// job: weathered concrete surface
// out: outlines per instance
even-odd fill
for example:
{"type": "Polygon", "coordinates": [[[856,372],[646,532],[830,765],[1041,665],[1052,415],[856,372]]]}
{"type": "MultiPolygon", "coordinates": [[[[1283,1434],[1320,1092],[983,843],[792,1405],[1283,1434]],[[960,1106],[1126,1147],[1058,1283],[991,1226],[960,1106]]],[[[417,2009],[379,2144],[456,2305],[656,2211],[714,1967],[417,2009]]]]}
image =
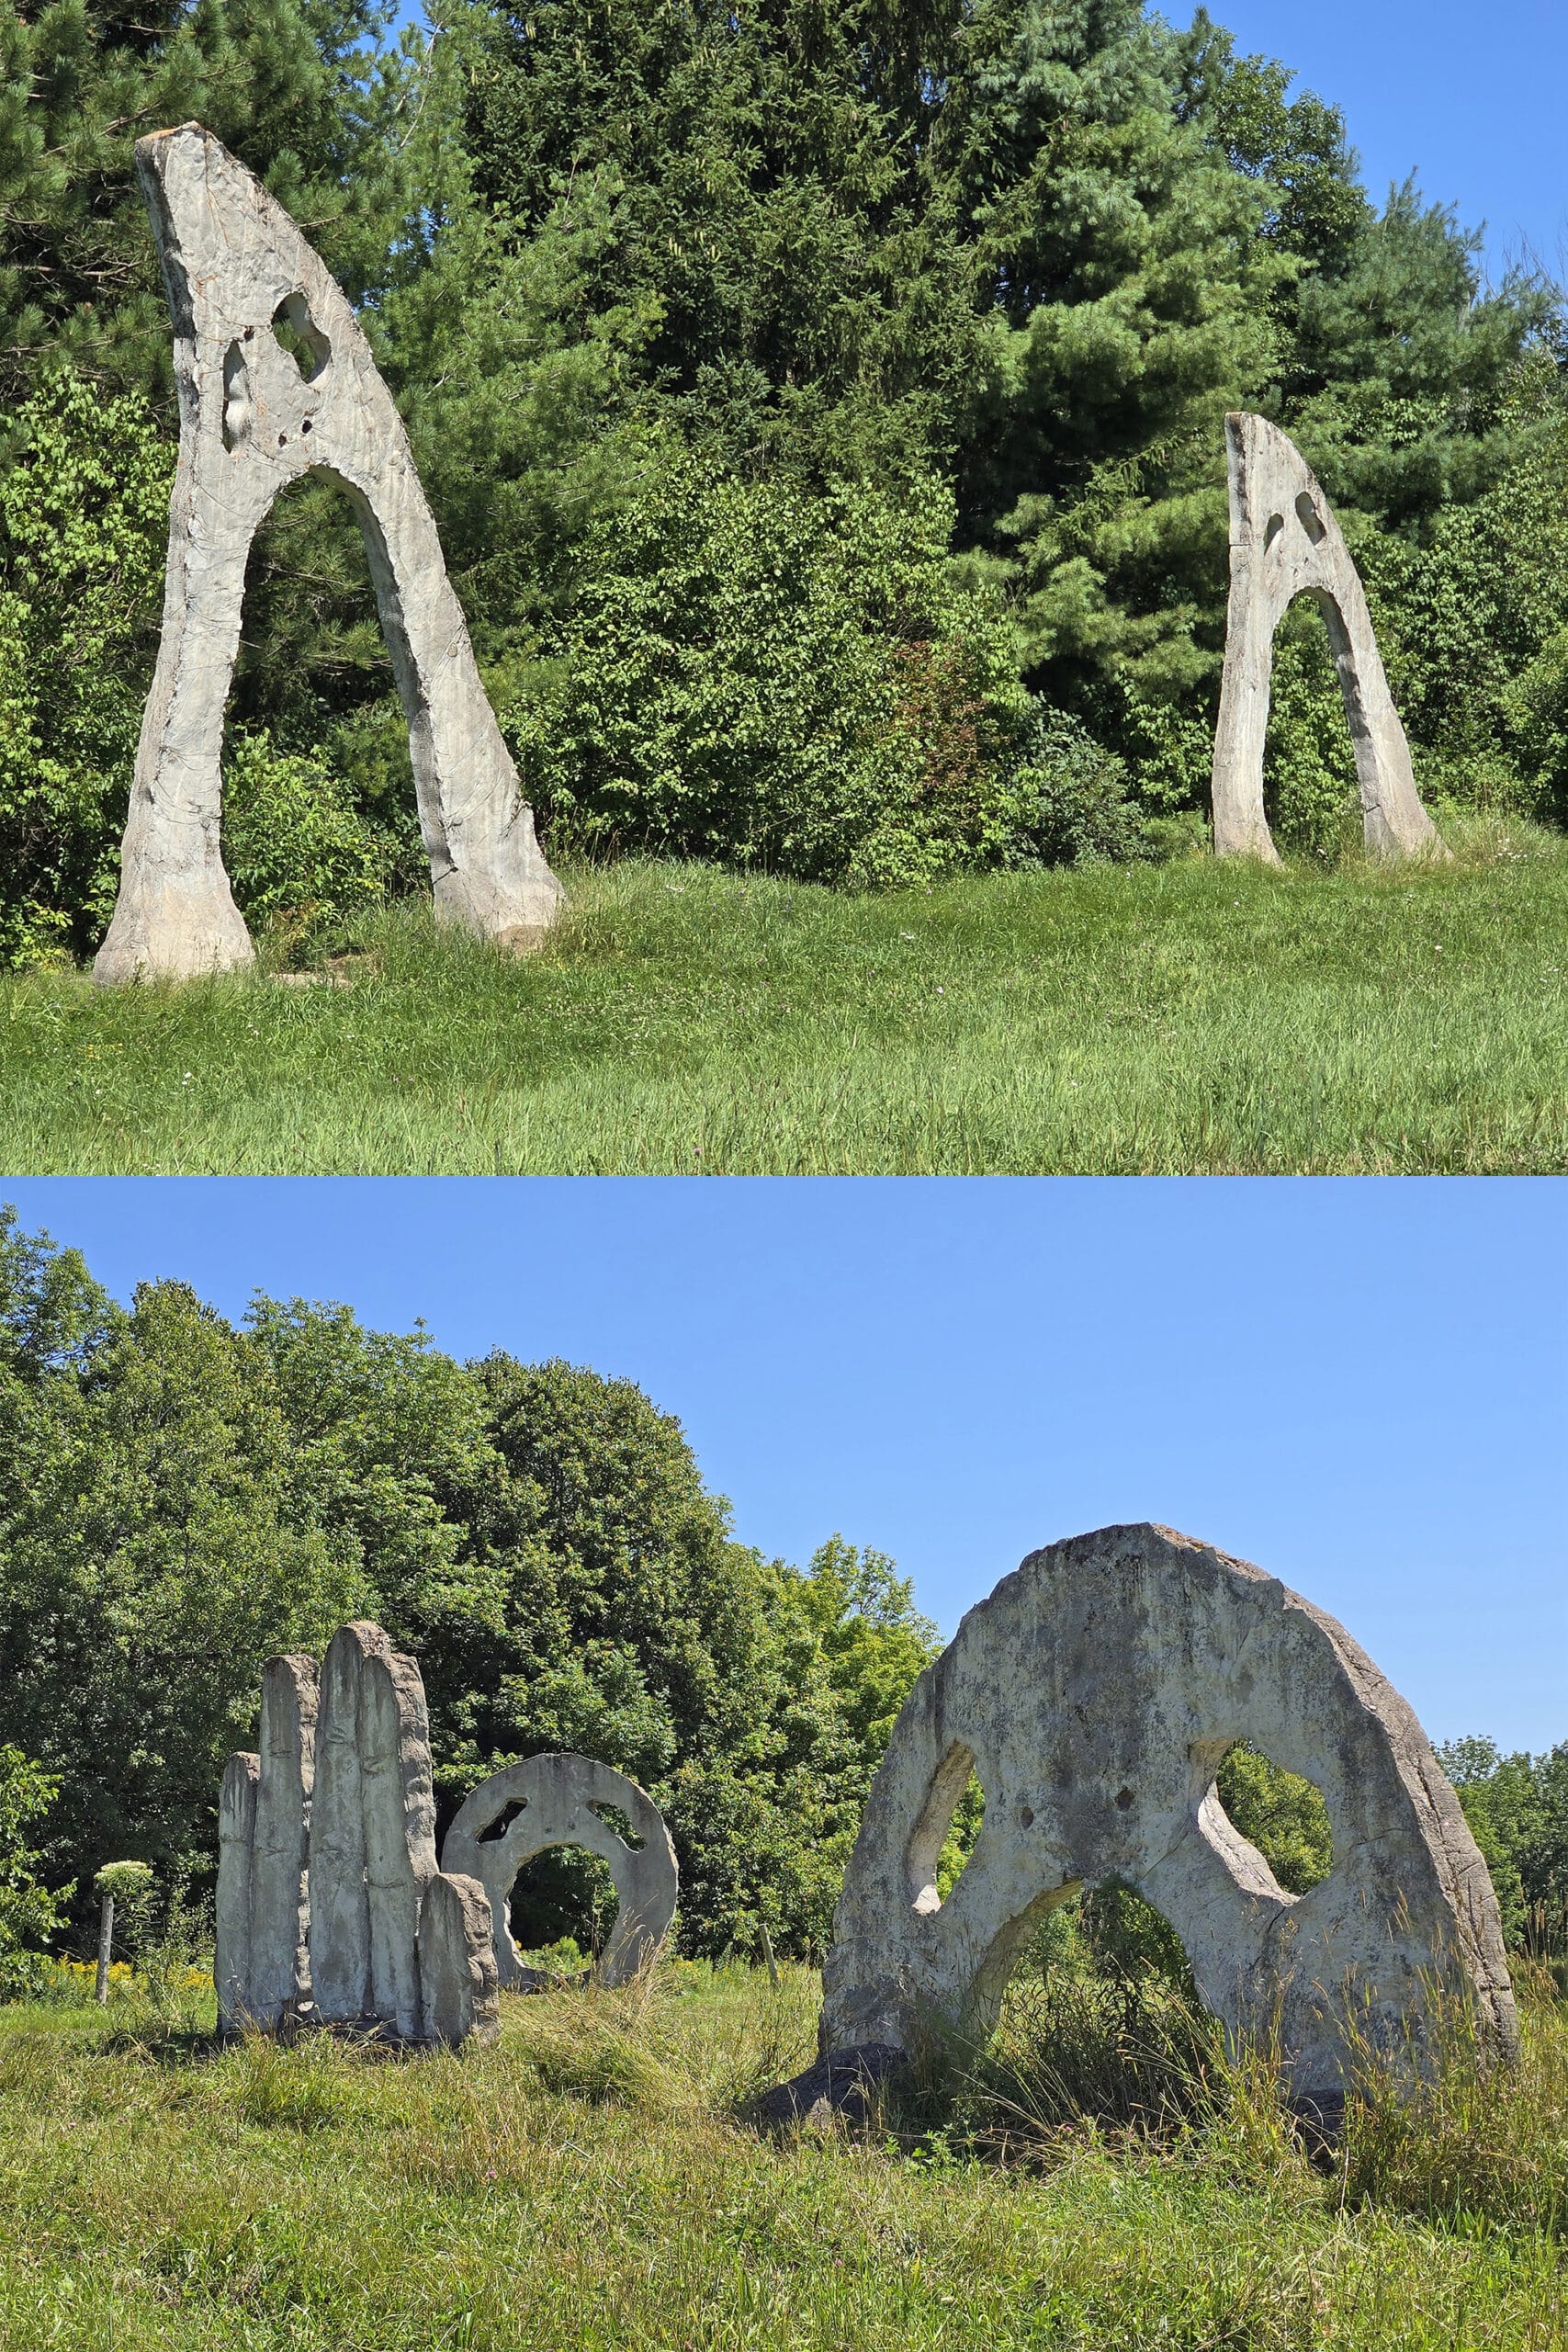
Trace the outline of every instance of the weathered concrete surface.
{"type": "Polygon", "coordinates": [[[321,1671],[310,1841],[310,1970],[317,2015],[325,2022],[350,2021],[373,2015],[370,1928],[361,1764],[361,1710],[364,1665],[368,1657],[389,1655],[391,1644],[379,1626],[358,1621],[338,1630],[328,1648],[321,1671]]]}
{"type": "Polygon", "coordinates": [[[357,1712],[369,1936],[370,2013],[389,2024],[402,2039],[420,2040],[423,2029],[416,1939],[423,1893],[437,1872],[433,1782],[426,1702],[418,1667],[411,1657],[370,1647],[362,1659],[357,1712]]]}
{"type": "Polygon", "coordinates": [[[271,2030],[309,2006],[310,1996],[308,1861],[317,1702],[317,1672],[312,1659],[288,1654],[273,1658],[263,1671],[259,1765],[250,1871],[250,1997],[245,2008],[257,2025],[271,2030]]]}
{"type": "Polygon", "coordinates": [[[1142,1525],[1107,1529],[1036,1552],[964,1618],[953,1641],[910,1692],[874,1783],[836,1917],[836,1939],[824,1971],[823,2054],[909,2046],[922,2015],[987,2031],[1018,1951],[1043,1915],[1084,1884],[1123,1879],[1168,1917],[1186,1946],[1201,1997],[1234,2033],[1278,2027],[1293,2096],[1330,2107],[1346,2086],[1345,2001],[1377,2044],[1418,2066],[1430,2018],[1427,1984],[1443,1976],[1467,1992],[1493,2050],[1511,2052],[1517,2032],[1496,1905],[1483,1861],[1415,1715],[1339,1625],[1262,1571],[1166,1529],[1142,1525]],[[1213,1782],[1224,1754],[1240,1737],[1321,1788],[1332,1823],[1334,1868],[1326,1882],[1298,1898],[1289,1895],[1221,1809],[1213,1782]],[[936,1859],[972,1766],[985,1791],[984,1822],[975,1850],[944,1903],[935,1890],[936,1859]]]}
{"type": "Polygon", "coordinates": [[[533,1856],[555,1845],[579,1845],[606,1860],[620,1899],[614,1931],[598,1964],[599,1980],[611,1985],[626,1981],[653,1956],[669,1929],[679,1893],[675,1852],[661,1814],[637,1784],[602,1762],[569,1753],[542,1756],[502,1769],[468,1794],[446,1834],[442,1851],[443,1871],[479,1880],[491,1903],[499,1982],[505,1988],[526,1989],[527,1974],[511,1933],[509,1896],[519,1871],[533,1856]],[[624,1813],[641,1845],[634,1849],[594,1808],[611,1807],[624,1813]],[[525,1808],[498,1838],[483,1835],[509,1807],[525,1808]]]}
{"type": "Polygon", "coordinates": [[[219,1813],[220,1856],[217,1888],[214,1974],[220,2033],[240,2031],[248,2017],[252,1971],[251,1933],[251,1875],[260,1768],[259,1755],[238,1752],[230,1758],[221,1781],[219,1813]]]}
{"type": "Polygon", "coordinates": [[[427,1883],[421,1908],[417,1941],[423,2039],[454,2047],[472,2037],[483,2042],[495,2039],[499,2027],[498,1972],[494,1954],[491,1910],[483,1887],[476,1878],[443,1872],[427,1883]]]}
{"type": "Polygon", "coordinates": [[[1377,854],[1443,855],[1443,845],[1416,792],[1407,740],[1391,695],[1361,583],[1325,496],[1293,445],[1279,428],[1256,414],[1231,414],[1226,420],[1231,523],[1231,577],[1224,671],[1213,772],[1213,839],[1216,853],[1277,860],[1264,809],[1263,763],[1269,706],[1273,642],[1279,621],[1297,594],[1313,594],[1325,615],[1354,747],[1367,847],[1377,854]]]}
{"type": "Polygon", "coordinates": [[[136,152],[173,315],[181,426],[159,660],[140,736],[117,910],[94,968],[100,981],[194,975],[249,965],[254,952],[224,870],[219,843],[223,717],[239,637],[246,560],[254,532],[285,484],[319,466],[345,490],[364,532],[380,617],[409,727],[421,824],[439,916],[519,947],[536,942],[553,920],[562,894],[536,842],[533,820],[486,696],[400,420],[349,303],[292,220],[245,168],[197,124],[141,139],[136,152]],[[304,368],[274,332],[277,321],[302,338],[304,368]]]}

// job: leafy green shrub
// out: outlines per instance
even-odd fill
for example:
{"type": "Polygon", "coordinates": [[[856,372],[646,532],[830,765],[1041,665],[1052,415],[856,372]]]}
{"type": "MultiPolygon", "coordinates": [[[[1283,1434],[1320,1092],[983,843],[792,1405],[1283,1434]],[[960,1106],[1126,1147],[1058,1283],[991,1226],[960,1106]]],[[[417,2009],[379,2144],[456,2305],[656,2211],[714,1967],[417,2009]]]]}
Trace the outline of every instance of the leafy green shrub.
{"type": "Polygon", "coordinates": [[[658,444],[626,506],[589,532],[581,589],[506,701],[502,719],[531,796],[556,847],[685,854],[856,888],[908,886],[959,868],[1121,854],[1134,838],[1117,769],[1072,722],[1043,711],[1021,687],[1012,628],[993,593],[959,584],[946,564],[952,500],[933,482],[901,501],[845,484],[809,495],[786,480],[750,483],[716,474],[682,448],[658,444]]]}
{"type": "Polygon", "coordinates": [[[43,383],[11,422],[0,477],[0,966],[15,968],[92,947],[107,924],[118,883],[118,861],[141,713],[156,649],[173,453],[158,437],[146,403],[128,394],[109,401],[67,368],[43,383]]]}
{"type": "Polygon", "coordinates": [[[224,857],[238,904],[250,919],[289,918],[311,931],[329,930],[381,901],[394,854],[391,843],[358,813],[345,787],[317,756],[279,750],[264,730],[234,735],[225,761],[222,831],[224,857]]]}
{"type": "Polygon", "coordinates": [[[50,1965],[35,1946],[47,1941],[62,1924],[64,1908],[75,1889],[71,1885],[51,1894],[35,1874],[42,1856],[25,1842],[28,1825],[46,1813],[58,1789],[59,1781],[12,1745],[0,1746],[0,1998],[36,1997],[50,1965]]]}

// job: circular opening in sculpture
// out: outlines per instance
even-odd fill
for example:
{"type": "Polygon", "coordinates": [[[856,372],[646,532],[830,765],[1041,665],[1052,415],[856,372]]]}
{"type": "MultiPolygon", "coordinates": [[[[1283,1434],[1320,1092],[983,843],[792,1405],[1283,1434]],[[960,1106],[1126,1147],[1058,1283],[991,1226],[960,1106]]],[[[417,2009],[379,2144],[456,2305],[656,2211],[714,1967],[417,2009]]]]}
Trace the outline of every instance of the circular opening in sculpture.
{"type": "Polygon", "coordinates": [[[1304,490],[1298,494],[1294,503],[1298,518],[1310,541],[1314,545],[1320,544],[1327,535],[1314,502],[1309,492],[1304,490]]]}
{"type": "Polygon", "coordinates": [[[584,1848],[565,1844],[544,1849],[521,1867],[507,1901],[511,1936],[526,1966],[571,1973],[581,1964],[596,1961],[608,1943],[618,1914],[619,1898],[608,1864],[584,1848]]]}
{"type": "Polygon", "coordinates": [[[1230,1745],[1213,1766],[1213,1778],[1204,1803],[1210,1831],[1220,1826],[1261,1859],[1280,1893],[1294,1899],[1326,1879],[1333,1867],[1333,1836],[1327,1807],[1320,1789],[1311,1780],[1280,1768],[1258,1747],[1244,1740],[1230,1745]]]}
{"type": "Polygon", "coordinates": [[[954,1742],[933,1774],[928,1796],[906,1849],[906,1889],[911,1909],[919,1914],[934,1913],[949,1898],[979,1838],[986,1801],[972,1750],[962,1742],[954,1742]]]}

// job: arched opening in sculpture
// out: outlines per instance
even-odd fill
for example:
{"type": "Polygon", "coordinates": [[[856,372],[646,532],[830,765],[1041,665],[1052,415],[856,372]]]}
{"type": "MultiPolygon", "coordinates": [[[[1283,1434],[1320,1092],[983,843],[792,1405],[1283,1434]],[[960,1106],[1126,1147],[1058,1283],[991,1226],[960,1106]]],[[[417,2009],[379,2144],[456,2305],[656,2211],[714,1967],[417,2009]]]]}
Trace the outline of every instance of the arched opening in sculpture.
{"type": "Polygon", "coordinates": [[[1231,1743],[1215,1764],[1214,1779],[1202,1803],[1222,1819],[1225,1831],[1251,1848],[1286,1896],[1300,1897],[1328,1879],[1334,1865],[1333,1825],[1322,1789],[1311,1776],[1284,1770],[1261,1747],[1243,1738],[1231,1743]]]}
{"type": "Polygon", "coordinates": [[[525,1967],[574,1966],[569,1947],[573,1945],[584,1962],[597,1962],[610,1944],[619,1909],[619,1896],[611,1870],[604,1859],[582,1846],[561,1844],[540,1850],[521,1865],[504,1903],[511,1939],[525,1967]]]}
{"type": "Polygon", "coordinates": [[[1308,590],[1292,600],[1275,633],[1262,766],[1263,809],[1270,839],[1282,853],[1328,862],[1354,850],[1364,838],[1364,818],[1354,745],[1341,690],[1335,649],[1337,632],[1343,635],[1343,621],[1327,594],[1308,590]]]}
{"type": "Polygon", "coordinates": [[[911,1910],[919,1914],[935,1913],[948,1898],[974,1850],[984,1821],[985,1795],[972,1750],[962,1742],[954,1742],[933,1776],[929,1794],[907,1842],[905,1863],[905,1890],[911,1910]]]}
{"type": "Polygon", "coordinates": [[[353,946],[357,922],[391,890],[417,894],[429,888],[418,816],[418,793],[392,662],[378,609],[373,565],[385,560],[377,525],[332,467],[322,464],[296,474],[284,484],[254,532],[245,567],[237,655],[224,712],[220,832],[221,862],[246,924],[273,930],[273,954],[286,963],[325,947],[353,946]]]}

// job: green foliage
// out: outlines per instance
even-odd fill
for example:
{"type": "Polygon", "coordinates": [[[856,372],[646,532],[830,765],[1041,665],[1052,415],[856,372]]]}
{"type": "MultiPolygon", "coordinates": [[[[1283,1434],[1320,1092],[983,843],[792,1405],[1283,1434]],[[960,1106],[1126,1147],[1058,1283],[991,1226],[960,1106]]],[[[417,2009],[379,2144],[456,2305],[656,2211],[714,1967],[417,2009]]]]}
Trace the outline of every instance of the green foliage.
{"type": "Polygon", "coordinates": [[[1523,1752],[1505,1756],[1488,1737],[1468,1736],[1438,1747],[1438,1759],[1452,1781],[1472,1833],[1488,1866],[1502,1911],[1508,1945],[1551,1963],[1568,1990],[1568,1742],[1537,1758],[1523,1752]]]}
{"type": "Polygon", "coordinates": [[[417,87],[415,50],[377,51],[389,20],[372,0],[243,0],[233,6],[162,0],[132,11],[112,0],[51,0],[32,8],[4,0],[0,16],[0,390],[16,404],[62,356],[74,359],[91,378],[169,398],[169,322],[141,192],[133,178],[133,142],[147,130],[198,118],[243,159],[300,221],[354,297],[382,282],[410,210],[408,132],[397,120],[417,87]]]}
{"type": "Polygon", "coordinates": [[[223,856],[238,904],[249,920],[287,917],[312,932],[330,931],[382,900],[394,854],[393,845],[361,817],[347,791],[318,756],[283,752],[265,733],[242,732],[232,741],[223,772],[223,856]]]}
{"type": "MultiPolygon", "coordinates": [[[[260,1299],[238,1329],[175,1282],[143,1285],[126,1312],[89,1290],[84,1268],[6,1220],[0,1227],[0,1331],[19,1337],[0,1374],[0,1738],[26,1723],[59,1790],[44,1849],[53,1869],[116,1850],[155,1865],[183,1918],[182,1880],[211,1878],[216,1788],[227,1753],[252,1743],[261,1666],[282,1647],[320,1652],[339,1622],[371,1613],[420,1658],[429,1698],[438,1792],[446,1808],[501,1762],[547,1749],[584,1748],[647,1782],[669,1814],[682,1857],[682,1931],[694,1948],[759,1940],[762,1922],[781,1951],[826,1942],[841,1869],[888,1726],[935,1638],[886,1558],[833,1542],[804,1575],[733,1542],[724,1504],[706,1493],[680,1429],[633,1385],[558,1363],[525,1367],[500,1355],[464,1368],[415,1335],[367,1332],[345,1309],[260,1299]]],[[[556,1869],[540,1936],[592,1937],[592,1878],[556,1869]]]]}
{"type": "Polygon", "coordinates": [[[37,1994],[41,1973],[39,1950],[59,1930],[74,1887],[67,1885],[51,1894],[37,1874],[43,1854],[27,1842],[30,1826],[47,1813],[57,1792],[58,1781],[14,1744],[0,1745],[0,1999],[37,1994]]]}
{"type": "Polygon", "coordinates": [[[150,1866],[144,1862],[131,1860],[107,1864],[94,1873],[93,1893],[100,1898],[113,1898],[117,1904],[129,1904],[150,1892],[153,1883],[153,1874],[150,1866]]]}
{"type": "Polygon", "coordinates": [[[1032,863],[1118,846],[1132,831],[1114,767],[1065,721],[1039,717],[1018,684],[1010,626],[994,591],[960,587],[945,566],[951,501],[934,482],[899,501],[844,485],[809,495],[787,480],[748,484],[718,475],[669,444],[649,449],[640,487],[584,540],[581,585],[502,719],[552,844],[723,857],[851,887],[911,885],[964,865],[1032,863]]]}
{"type": "MultiPolygon", "coordinates": [[[[402,408],[477,648],[556,853],[653,850],[852,887],[923,884],[964,868],[1136,857],[1198,840],[1206,806],[1227,585],[1223,413],[1243,404],[1280,419],[1321,474],[1365,574],[1423,785],[1446,800],[1560,820],[1568,801],[1568,411],[1558,293],[1519,274],[1483,292],[1472,236],[1411,186],[1370,203],[1339,114],[1200,13],[1182,31],[1133,0],[790,0],[738,9],[705,0],[444,0],[434,37],[390,33],[376,0],[164,1],[132,23],[107,4],[0,2],[0,379],[22,421],[0,432],[21,518],[86,475],[97,543],[22,587],[0,530],[0,963],[84,953],[101,933],[155,614],[159,498],[174,428],[164,312],[130,164],[137,129],[199,115],[288,203],[349,291],[402,408]],[[69,362],[101,388],[102,429],[28,458],[29,407],[69,362]]],[[[261,911],[315,907],[313,938],[422,872],[406,749],[357,527],[337,484],[315,476],[283,495],[256,537],[233,703],[241,896],[261,911]]],[[[1281,633],[1266,785],[1281,845],[1330,863],[1355,831],[1350,751],[1318,618],[1304,614],[1281,633]]]]}
{"type": "Polygon", "coordinates": [[[0,965],[17,967],[92,946],[107,920],[118,881],[118,857],[141,718],[156,642],[172,463],[143,400],[132,393],[108,398],[67,368],[46,380],[13,418],[6,435],[11,463],[0,466],[0,965]]]}
{"type": "Polygon", "coordinates": [[[1229,1749],[1219,1769],[1215,1782],[1220,1803],[1240,1834],[1259,1849],[1280,1885],[1292,1894],[1303,1894],[1327,1877],[1332,1866],[1331,1826],[1323,1795],[1312,1781],[1278,1767],[1247,1742],[1239,1742],[1229,1749]]]}

